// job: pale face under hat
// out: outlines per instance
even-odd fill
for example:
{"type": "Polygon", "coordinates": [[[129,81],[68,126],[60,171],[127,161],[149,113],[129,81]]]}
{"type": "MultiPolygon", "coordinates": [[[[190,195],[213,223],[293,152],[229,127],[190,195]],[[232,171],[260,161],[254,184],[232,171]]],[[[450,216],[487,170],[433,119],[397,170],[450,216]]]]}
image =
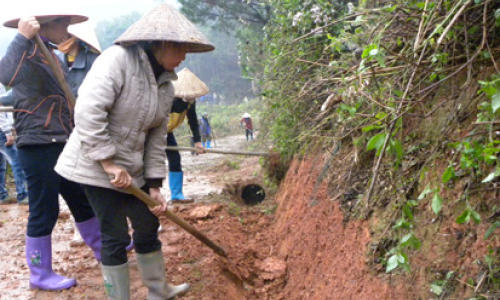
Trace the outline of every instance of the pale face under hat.
{"type": "Polygon", "coordinates": [[[215,48],[201,32],[183,15],[168,4],[161,4],[144,16],[130,27],[115,41],[115,44],[134,44],[139,42],[166,41],[188,44],[189,48],[188,52],[205,52],[214,50],[215,48]]]}
{"type": "Polygon", "coordinates": [[[177,73],[178,79],[172,82],[175,90],[175,97],[186,99],[192,99],[206,95],[210,91],[206,84],[187,68],[183,68],[180,72],[177,73]]]}

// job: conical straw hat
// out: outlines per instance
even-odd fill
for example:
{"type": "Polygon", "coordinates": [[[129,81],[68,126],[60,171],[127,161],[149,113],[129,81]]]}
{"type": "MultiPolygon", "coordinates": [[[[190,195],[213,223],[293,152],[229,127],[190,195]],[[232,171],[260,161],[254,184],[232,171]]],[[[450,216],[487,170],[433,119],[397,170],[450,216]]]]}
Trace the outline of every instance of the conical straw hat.
{"type": "Polygon", "coordinates": [[[72,25],[67,28],[69,33],[85,43],[89,46],[99,54],[102,52],[99,42],[92,23],[86,22],[75,25],[72,25]]]}
{"type": "MultiPolygon", "coordinates": [[[[30,13],[31,12],[26,12],[25,16],[34,16],[40,24],[43,24],[54,20],[63,17],[71,17],[70,24],[75,24],[83,22],[88,20],[88,17],[82,15],[70,13],[61,9],[42,9],[48,12],[46,13],[40,10],[30,13]]],[[[18,23],[21,17],[17,17],[19,18],[12,19],[5,22],[2,24],[6,27],[13,28],[18,28],[18,23]]]]}
{"type": "Polygon", "coordinates": [[[173,81],[175,92],[175,97],[186,99],[191,99],[202,96],[206,95],[209,91],[209,89],[206,84],[187,68],[183,68],[180,72],[177,73],[178,79],[175,81],[173,81]]]}
{"type": "Polygon", "coordinates": [[[161,4],[144,16],[130,27],[115,41],[115,44],[131,44],[143,41],[168,41],[181,43],[185,43],[189,45],[189,52],[205,52],[214,50],[215,48],[201,32],[183,15],[168,4],[161,4]]]}

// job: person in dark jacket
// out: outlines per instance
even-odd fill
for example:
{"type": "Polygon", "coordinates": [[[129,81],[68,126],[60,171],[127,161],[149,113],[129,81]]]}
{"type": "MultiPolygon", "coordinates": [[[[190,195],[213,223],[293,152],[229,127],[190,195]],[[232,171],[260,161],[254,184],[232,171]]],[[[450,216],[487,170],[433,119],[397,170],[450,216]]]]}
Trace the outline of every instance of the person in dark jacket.
{"type": "MultiPolygon", "coordinates": [[[[206,153],[201,143],[198,120],[196,112],[196,98],[208,94],[208,87],[197,76],[188,69],[185,68],[178,73],[178,79],[173,83],[175,90],[175,96],[170,115],[168,125],[167,146],[178,146],[173,131],[180,126],[186,117],[188,121],[193,137],[194,146],[199,154],[206,153]]],[[[185,197],[183,193],[183,172],[181,164],[181,158],[179,151],[167,150],[166,152],[168,160],[169,174],[169,186],[171,193],[171,204],[185,204],[194,202],[194,200],[185,197]]]]}
{"type": "MultiPolygon", "coordinates": [[[[56,274],[52,268],[51,233],[58,219],[59,209],[58,195],[61,194],[66,201],[84,240],[92,249],[97,259],[100,260],[101,240],[99,225],[92,209],[80,185],[59,176],[54,170],[57,160],[65,145],[73,128],[72,113],[65,95],[41,50],[33,39],[38,34],[56,61],[57,59],[53,51],[53,44],[60,44],[68,35],[67,29],[70,24],[86,21],[87,17],[71,14],[46,14],[5,21],[4,26],[18,29],[18,33],[10,45],[5,55],[0,61],[0,82],[12,88],[12,97],[14,101],[15,128],[17,133],[16,145],[18,149],[18,157],[28,183],[29,211],[26,239],[26,258],[30,271],[29,286],[46,290],[57,290],[66,289],[76,285],[76,280],[56,274]]],[[[66,76],[68,71],[61,67],[66,76]]]]}

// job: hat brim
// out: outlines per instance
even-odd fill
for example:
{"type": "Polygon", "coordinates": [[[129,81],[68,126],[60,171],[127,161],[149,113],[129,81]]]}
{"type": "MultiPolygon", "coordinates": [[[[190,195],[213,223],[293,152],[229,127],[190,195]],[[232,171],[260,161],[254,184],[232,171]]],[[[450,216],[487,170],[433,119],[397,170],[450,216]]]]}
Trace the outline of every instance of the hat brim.
{"type": "MultiPolygon", "coordinates": [[[[70,25],[79,23],[84,22],[88,20],[88,17],[80,15],[66,14],[55,14],[53,15],[35,15],[35,17],[40,24],[42,24],[58,19],[58,18],[69,17],[71,18],[70,23],[70,25]]],[[[11,28],[18,28],[18,24],[21,18],[17,18],[5,22],[2,24],[6,27],[11,28]]]]}
{"type": "Polygon", "coordinates": [[[123,45],[125,46],[135,44],[142,42],[149,42],[158,41],[173,42],[188,45],[188,53],[199,53],[212,51],[216,48],[214,46],[210,44],[192,43],[183,41],[163,39],[159,40],[145,38],[143,39],[128,39],[125,41],[115,40],[115,44],[123,45]]]}

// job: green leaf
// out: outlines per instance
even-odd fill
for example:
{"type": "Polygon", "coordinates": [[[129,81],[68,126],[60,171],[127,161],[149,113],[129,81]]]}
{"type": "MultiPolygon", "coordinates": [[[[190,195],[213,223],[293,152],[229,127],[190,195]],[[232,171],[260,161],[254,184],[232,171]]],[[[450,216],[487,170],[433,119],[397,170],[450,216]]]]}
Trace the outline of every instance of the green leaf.
{"type": "Polygon", "coordinates": [[[412,227],[411,223],[407,222],[402,218],[400,218],[392,228],[395,229],[400,229],[398,228],[405,229],[410,229],[412,227]]]}
{"type": "Polygon", "coordinates": [[[496,228],[500,227],[500,222],[498,221],[496,221],[486,232],[484,236],[484,240],[488,239],[492,233],[493,233],[496,228]]]}
{"type": "Polygon", "coordinates": [[[496,170],[495,172],[491,172],[487,177],[482,180],[482,183],[486,183],[491,181],[497,176],[496,174],[496,170]]]}
{"type": "Polygon", "coordinates": [[[367,150],[379,149],[383,146],[386,136],[386,134],[384,133],[379,133],[370,139],[367,145],[367,150]]]}
{"type": "Polygon", "coordinates": [[[455,177],[455,173],[454,170],[452,166],[449,166],[443,174],[442,177],[442,181],[443,183],[447,183],[449,180],[454,178],[455,177]]]}
{"type": "Polygon", "coordinates": [[[403,205],[403,214],[411,221],[413,221],[413,215],[409,206],[405,205],[404,207],[403,205]]]}
{"type": "Polygon", "coordinates": [[[381,127],[377,125],[369,125],[362,128],[363,133],[364,132],[368,132],[374,130],[380,129],[381,127]]]}
{"type": "Polygon", "coordinates": [[[466,210],[456,219],[456,223],[461,224],[469,222],[470,218],[470,210],[466,210]]]}
{"type": "Polygon", "coordinates": [[[449,271],[446,275],[446,279],[448,280],[452,279],[455,274],[455,272],[453,271],[449,271]]]}
{"type": "Polygon", "coordinates": [[[362,54],[362,58],[365,59],[369,58],[371,50],[376,49],[377,49],[377,45],[373,44],[370,45],[369,45],[363,50],[362,54]]]}
{"type": "Polygon", "coordinates": [[[432,199],[431,207],[435,214],[437,215],[441,211],[442,205],[442,199],[438,193],[435,193],[433,198],[432,199]]]}
{"type": "MultiPolygon", "coordinates": [[[[418,250],[420,248],[421,244],[420,240],[415,237],[413,233],[412,233],[405,235],[402,239],[400,244],[404,247],[411,247],[418,250]]],[[[406,260],[407,262],[407,259],[406,260]]]]}
{"type": "Polygon", "coordinates": [[[434,284],[431,284],[431,290],[434,294],[439,295],[441,295],[443,291],[442,287],[438,285],[434,284]]]}
{"type": "Polygon", "coordinates": [[[372,56],[377,56],[375,55],[379,54],[379,50],[377,49],[373,49],[369,51],[369,55],[372,56]]]}
{"type": "Polygon", "coordinates": [[[493,113],[495,113],[500,106],[500,91],[497,91],[492,97],[492,105],[493,113]]]}
{"type": "Polygon", "coordinates": [[[402,145],[400,141],[391,139],[391,148],[395,151],[396,155],[398,161],[401,161],[403,156],[403,149],[402,145]]]}
{"type": "Polygon", "coordinates": [[[426,195],[432,191],[430,187],[430,182],[426,187],[421,193],[418,198],[418,200],[420,200],[426,197],[426,195]]]}
{"type": "Polygon", "coordinates": [[[471,216],[473,220],[476,224],[480,224],[481,222],[481,218],[478,212],[474,211],[471,211],[471,216]]]}
{"type": "Polygon", "coordinates": [[[394,255],[390,257],[387,263],[386,272],[388,273],[392,271],[393,270],[398,267],[398,256],[396,255],[394,255]]]}
{"type": "Polygon", "coordinates": [[[419,203],[415,200],[409,200],[408,203],[408,205],[413,206],[417,206],[418,204],[419,203]]]}
{"type": "Polygon", "coordinates": [[[399,6],[396,5],[395,5],[388,7],[384,7],[383,11],[384,9],[384,11],[389,13],[393,11],[399,6]]]}
{"type": "Polygon", "coordinates": [[[393,90],[394,95],[398,96],[396,97],[401,97],[403,96],[403,92],[400,90],[393,90]]]}

